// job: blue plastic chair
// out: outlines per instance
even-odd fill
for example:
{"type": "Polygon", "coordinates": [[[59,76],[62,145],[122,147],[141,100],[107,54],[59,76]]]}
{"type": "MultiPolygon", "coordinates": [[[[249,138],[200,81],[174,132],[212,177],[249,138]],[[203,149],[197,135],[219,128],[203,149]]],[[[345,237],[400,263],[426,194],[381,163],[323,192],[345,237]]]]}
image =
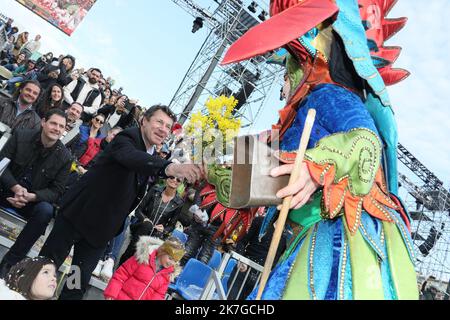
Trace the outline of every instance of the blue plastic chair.
{"type": "Polygon", "coordinates": [[[200,296],[204,289],[207,283],[209,278],[212,271],[211,267],[192,257],[187,263],[178,278],[176,282],[176,290],[184,299],[189,300],[199,300],[200,296]]]}
{"type": "Polygon", "coordinates": [[[233,258],[228,261],[228,262],[223,273],[225,275],[230,275],[233,271],[237,264],[237,260],[233,258]]]}
{"type": "Polygon", "coordinates": [[[214,250],[214,252],[208,263],[208,267],[209,265],[212,269],[216,269],[217,270],[220,265],[222,259],[222,255],[221,254],[218,250],[214,250]]]}
{"type": "Polygon", "coordinates": [[[183,232],[180,231],[176,229],[174,229],[172,233],[172,236],[175,236],[177,238],[184,244],[186,243],[188,239],[188,235],[183,232]]]}
{"type": "Polygon", "coordinates": [[[228,288],[228,282],[230,275],[228,274],[226,275],[224,275],[222,279],[222,284],[225,294],[227,294],[228,288]]]}

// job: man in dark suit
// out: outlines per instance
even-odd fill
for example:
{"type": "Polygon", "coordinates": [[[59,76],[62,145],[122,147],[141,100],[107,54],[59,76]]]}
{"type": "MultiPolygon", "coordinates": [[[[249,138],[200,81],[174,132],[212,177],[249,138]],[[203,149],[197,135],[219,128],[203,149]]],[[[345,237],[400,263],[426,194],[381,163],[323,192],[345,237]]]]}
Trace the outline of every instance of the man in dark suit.
{"type": "Polygon", "coordinates": [[[60,212],[53,229],[42,249],[40,255],[46,256],[54,260],[58,267],[62,264],[74,244],[74,254],[72,264],[79,267],[72,270],[75,276],[78,271],[81,276],[80,287],[71,288],[66,284],[59,298],[63,300],[80,300],[86,291],[90,278],[109,241],[122,231],[123,225],[126,218],[137,206],[144,195],[148,184],[149,178],[159,176],[164,177],[173,176],[188,179],[191,183],[201,178],[203,174],[202,169],[196,165],[191,164],[183,165],[169,162],[153,154],[156,145],[162,144],[169,134],[176,118],[170,109],[166,106],[156,105],[146,111],[141,122],[141,128],[132,128],[122,131],[111,143],[99,157],[94,166],[62,197],[60,212]]]}

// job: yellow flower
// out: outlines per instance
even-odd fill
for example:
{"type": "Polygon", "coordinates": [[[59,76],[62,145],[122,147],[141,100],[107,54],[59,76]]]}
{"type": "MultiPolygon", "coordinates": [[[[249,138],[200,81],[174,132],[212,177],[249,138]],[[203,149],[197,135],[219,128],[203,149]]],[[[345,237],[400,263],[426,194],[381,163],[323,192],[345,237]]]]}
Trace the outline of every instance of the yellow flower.
{"type": "MultiPolygon", "coordinates": [[[[198,112],[192,115],[190,121],[186,127],[186,134],[190,137],[202,142],[203,150],[209,145],[213,144],[220,134],[222,137],[224,147],[229,142],[233,140],[238,134],[241,124],[241,120],[234,117],[233,112],[239,102],[233,96],[227,97],[223,95],[216,98],[209,97],[205,103],[204,115],[202,112],[198,112]]],[[[195,154],[193,158],[197,158],[195,154]]]]}

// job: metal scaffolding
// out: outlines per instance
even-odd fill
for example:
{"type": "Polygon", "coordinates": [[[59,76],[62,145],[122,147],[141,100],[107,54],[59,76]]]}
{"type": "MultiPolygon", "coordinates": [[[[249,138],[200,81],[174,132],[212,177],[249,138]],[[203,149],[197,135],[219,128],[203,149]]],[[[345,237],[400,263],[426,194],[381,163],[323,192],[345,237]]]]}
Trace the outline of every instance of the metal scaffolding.
{"type": "Polygon", "coordinates": [[[409,172],[408,176],[404,174],[399,174],[400,190],[404,192],[403,197],[404,202],[410,214],[412,221],[411,225],[412,237],[417,254],[416,267],[420,283],[432,276],[436,279],[434,283],[439,292],[441,298],[449,299],[448,285],[450,278],[450,195],[449,191],[445,189],[442,182],[403,146],[399,144],[398,153],[399,159],[404,165],[409,172]]]}
{"type": "Polygon", "coordinates": [[[196,29],[206,26],[210,32],[191,65],[170,103],[171,108],[178,113],[182,124],[188,119],[190,114],[203,109],[207,98],[216,97],[223,94],[228,96],[232,94],[238,101],[236,116],[241,118],[243,128],[252,125],[258,117],[272,89],[281,87],[283,78],[283,70],[280,66],[267,63],[267,58],[270,54],[228,66],[221,66],[220,63],[228,47],[252,27],[260,23],[262,17],[261,12],[268,12],[267,4],[263,1],[256,2],[260,11],[253,12],[248,9],[248,4],[238,0],[231,0],[215,1],[217,7],[212,13],[198,5],[195,1],[187,0],[171,0],[197,19],[194,25],[196,29]]]}

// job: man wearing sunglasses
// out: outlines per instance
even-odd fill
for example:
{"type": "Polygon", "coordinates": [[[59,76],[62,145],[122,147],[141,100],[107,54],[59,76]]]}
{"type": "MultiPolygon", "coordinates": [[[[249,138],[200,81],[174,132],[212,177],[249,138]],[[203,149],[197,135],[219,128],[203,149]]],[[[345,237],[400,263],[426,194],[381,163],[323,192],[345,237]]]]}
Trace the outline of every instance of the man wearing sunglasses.
{"type": "Polygon", "coordinates": [[[70,287],[66,284],[59,299],[81,300],[87,288],[91,275],[104,252],[109,241],[122,231],[126,218],[139,204],[145,193],[150,177],[163,177],[173,176],[186,179],[192,183],[202,178],[203,174],[202,168],[193,164],[177,164],[161,159],[158,155],[153,155],[155,146],[163,143],[167,138],[176,119],[172,111],[167,106],[157,105],[148,109],[143,116],[139,128],[130,128],[119,133],[97,160],[93,167],[74,184],[62,198],[60,210],[54,226],[43,247],[39,254],[53,259],[57,267],[61,266],[74,245],[74,254],[72,264],[79,267],[72,272],[81,276],[80,286],[70,287]]]}
{"type": "Polygon", "coordinates": [[[126,250],[120,260],[120,265],[134,255],[136,248],[136,244],[141,236],[151,236],[159,238],[163,240],[174,230],[182,209],[184,202],[181,197],[177,194],[177,189],[184,180],[176,177],[168,177],[165,181],[165,187],[154,186],[147,194],[135,212],[135,216],[138,220],[130,226],[131,236],[130,242],[126,250]]]}

